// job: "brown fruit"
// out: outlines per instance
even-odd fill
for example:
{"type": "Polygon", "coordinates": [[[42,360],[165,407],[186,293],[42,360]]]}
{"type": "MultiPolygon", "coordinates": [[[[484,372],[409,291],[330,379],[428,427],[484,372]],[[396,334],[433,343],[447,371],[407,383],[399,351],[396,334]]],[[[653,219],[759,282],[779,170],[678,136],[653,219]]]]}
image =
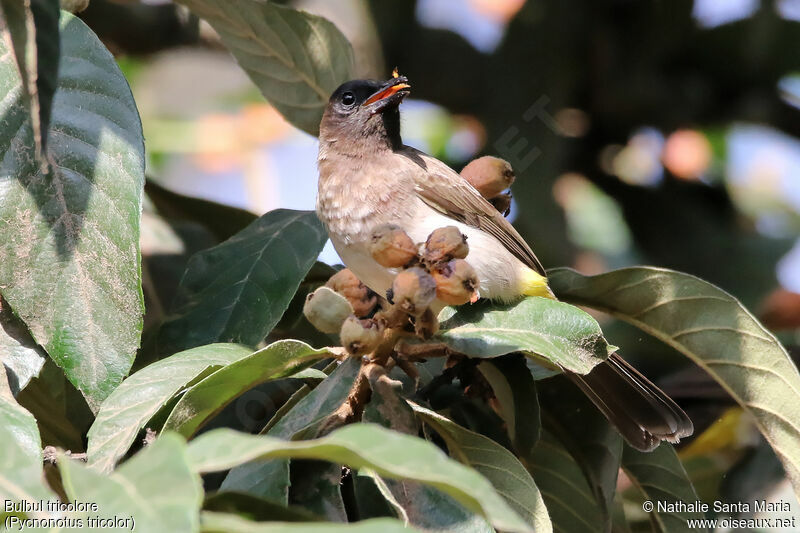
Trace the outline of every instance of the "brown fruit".
{"type": "Polygon", "coordinates": [[[449,305],[459,305],[478,300],[479,279],[473,267],[463,259],[454,259],[445,264],[440,265],[431,273],[436,283],[436,297],[449,305]]]}
{"type": "Polygon", "coordinates": [[[379,227],[372,232],[370,251],[373,259],[381,265],[388,268],[397,268],[405,266],[412,262],[418,256],[418,251],[417,247],[408,235],[401,229],[397,226],[387,224],[379,227]]]}
{"type": "Polygon", "coordinates": [[[428,263],[433,264],[448,261],[455,258],[465,259],[469,252],[469,247],[467,244],[467,237],[461,233],[456,226],[447,226],[433,231],[428,237],[424,246],[423,253],[423,257],[428,263]]]}
{"type": "Polygon", "coordinates": [[[340,340],[343,347],[352,355],[360,356],[373,352],[379,345],[383,337],[384,327],[382,322],[371,319],[359,319],[352,315],[343,322],[340,332],[340,340]]]}
{"type": "Polygon", "coordinates": [[[491,156],[484,156],[472,161],[462,169],[461,176],[476,188],[484,198],[491,199],[498,195],[504,190],[511,186],[515,178],[514,172],[510,164],[502,159],[491,156]]]}
{"type": "Polygon", "coordinates": [[[352,307],[348,300],[328,287],[320,287],[312,293],[309,293],[304,304],[303,313],[311,324],[318,330],[324,333],[335,333],[339,332],[345,319],[353,313],[352,307]]]}
{"type": "Polygon", "coordinates": [[[418,316],[422,314],[433,301],[436,294],[436,283],[431,275],[420,267],[413,267],[399,273],[395,278],[392,287],[392,292],[391,299],[398,308],[407,313],[414,316],[418,316]]]}
{"type": "Polygon", "coordinates": [[[377,294],[372,291],[357,278],[350,270],[345,268],[341,270],[332,276],[325,285],[345,297],[350,303],[353,308],[353,312],[356,316],[360,317],[368,315],[375,307],[377,303],[377,294]]]}

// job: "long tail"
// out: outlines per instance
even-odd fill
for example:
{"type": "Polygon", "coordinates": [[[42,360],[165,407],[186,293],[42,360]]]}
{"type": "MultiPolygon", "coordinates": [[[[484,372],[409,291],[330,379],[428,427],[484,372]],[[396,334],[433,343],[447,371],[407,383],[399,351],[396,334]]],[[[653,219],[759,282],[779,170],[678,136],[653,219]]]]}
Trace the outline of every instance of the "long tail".
{"type": "MultiPolygon", "coordinates": [[[[567,376],[578,385],[605,416],[619,431],[630,445],[639,450],[649,451],[657,447],[661,439],[676,443],[680,438],[690,436],[693,431],[693,424],[683,410],[661,390],[618,355],[613,353],[605,362],[598,365],[588,374],[582,375],[566,372],[567,376]]],[[[539,274],[530,268],[522,276],[522,292],[527,296],[539,296],[556,299],[548,285],[546,277],[539,274]]]]}
{"type": "Polygon", "coordinates": [[[567,373],[568,377],[577,384],[606,417],[618,430],[631,446],[642,451],[649,451],[657,447],[662,439],[673,443],[693,433],[693,424],[684,411],[662,391],[623,359],[615,353],[608,357],[607,361],[596,366],[589,374],[583,375],[567,373]]]}

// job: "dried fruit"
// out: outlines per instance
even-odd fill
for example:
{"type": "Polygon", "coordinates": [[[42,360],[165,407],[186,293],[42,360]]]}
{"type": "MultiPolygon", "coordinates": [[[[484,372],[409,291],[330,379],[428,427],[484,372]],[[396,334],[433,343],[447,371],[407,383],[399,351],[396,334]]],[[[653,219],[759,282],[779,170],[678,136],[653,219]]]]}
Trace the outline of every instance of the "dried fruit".
{"type": "Polygon", "coordinates": [[[439,265],[433,270],[432,275],[436,283],[436,297],[449,305],[459,305],[478,300],[478,294],[479,280],[476,271],[468,262],[462,259],[455,259],[443,264],[439,265]]]}
{"type": "Polygon", "coordinates": [[[351,270],[344,268],[332,276],[325,285],[346,298],[353,308],[353,312],[356,316],[361,317],[368,315],[375,307],[377,303],[377,294],[372,291],[357,278],[351,270]]]}
{"type": "Polygon", "coordinates": [[[511,186],[515,178],[514,172],[510,164],[506,160],[491,156],[484,156],[472,161],[462,169],[461,176],[473,185],[480,193],[484,198],[491,199],[498,195],[504,190],[511,186]]]}
{"type": "Polygon", "coordinates": [[[441,227],[431,233],[425,243],[423,251],[423,258],[430,264],[434,264],[448,261],[455,258],[465,259],[469,252],[469,247],[467,244],[467,237],[461,233],[457,227],[453,226],[441,227]]]}
{"type": "Polygon", "coordinates": [[[328,287],[320,287],[308,295],[304,304],[303,313],[312,325],[318,330],[324,333],[335,333],[339,332],[345,319],[353,313],[353,309],[348,300],[328,287]]]}
{"type": "Polygon", "coordinates": [[[372,232],[370,251],[373,259],[381,265],[388,268],[397,268],[405,266],[412,262],[418,256],[418,250],[416,245],[406,233],[397,226],[387,224],[379,227],[372,232]]]}
{"type": "Polygon", "coordinates": [[[352,355],[359,356],[367,354],[374,351],[379,345],[383,337],[384,327],[382,322],[371,319],[359,319],[352,314],[344,322],[341,327],[340,334],[340,340],[343,347],[352,355]]]}
{"type": "Polygon", "coordinates": [[[407,313],[414,316],[418,316],[422,314],[429,305],[433,302],[436,292],[436,283],[431,275],[420,267],[413,267],[399,273],[395,278],[392,287],[392,297],[391,299],[398,308],[407,313]]]}

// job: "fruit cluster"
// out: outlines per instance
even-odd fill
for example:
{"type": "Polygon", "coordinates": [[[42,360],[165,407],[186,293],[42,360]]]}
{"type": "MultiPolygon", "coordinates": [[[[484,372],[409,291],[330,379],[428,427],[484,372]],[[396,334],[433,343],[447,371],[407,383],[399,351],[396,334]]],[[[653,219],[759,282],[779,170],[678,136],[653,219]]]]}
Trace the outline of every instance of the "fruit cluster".
{"type": "Polygon", "coordinates": [[[349,269],[343,269],[330,278],[326,285],[308,295],[303,313],[318,330],[328,333],[339,333],[342,344],[350,354],[359,356],[373,353],[383,341],[398,335],[387,335],[387,328],[397,333],[413,333],[423,338],[430,338],[439,328],[432,304],[436,301],[448,305],[459,305],[478,300],[479,280],[474,270],[465,259],[469,252],[466,237],[454,226],[440,228],[431,233],[425,243],[416,244],[401,228],[384,224],[373,231],[369,250],[377,263],[386,268],[399,270],[384,299],[368,289],[349,269]]]}

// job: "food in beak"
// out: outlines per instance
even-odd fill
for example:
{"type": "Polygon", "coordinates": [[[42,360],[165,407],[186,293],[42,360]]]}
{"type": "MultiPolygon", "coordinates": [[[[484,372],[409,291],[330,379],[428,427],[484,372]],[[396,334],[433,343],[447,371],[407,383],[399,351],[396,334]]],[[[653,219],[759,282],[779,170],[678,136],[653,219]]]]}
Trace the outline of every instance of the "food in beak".
{"type": "Polygon", "coordinates": [[[368,105],[375,102],[389,97],[404,89],[410,88],[410,85],[405,83],[399,83],[388,87],[374,94],[367,99],[364,105],[368,105]]]}

